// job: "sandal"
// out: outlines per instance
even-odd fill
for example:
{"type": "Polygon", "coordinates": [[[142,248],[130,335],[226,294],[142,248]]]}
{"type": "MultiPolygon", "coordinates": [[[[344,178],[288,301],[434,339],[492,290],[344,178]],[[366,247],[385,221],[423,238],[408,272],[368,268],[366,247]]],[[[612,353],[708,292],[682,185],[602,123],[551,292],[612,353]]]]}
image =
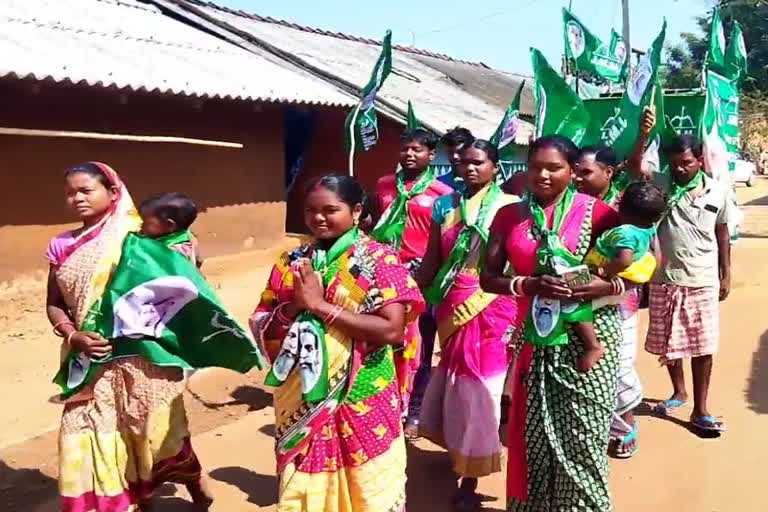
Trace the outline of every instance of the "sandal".
{"type": "Polygon", "coordinates": [[[723,422],[718,421],[715,417],[709,416],[699,416],[691,415],[691,421],[692,425],[699,429],[711,432],[724,432],[728,429],[723,422]]]}
{"type": "Polygon", "coordinates": [[[610,456],[620,459],[627,459],[632,457],[639,451],[638,436],[638,427],[637,422],[635,422],[630,433],[620,438],[613,439],[609,452],[610,456]]]}
{"type": "Polygon", "coordinates": [[[654,406],[653,411],[656,414],[660,416],[665,416],[671,411],[677,409],[681,407],[688,402],[684,400],[673,399],[669,399],[658,403],[654,406]]]}

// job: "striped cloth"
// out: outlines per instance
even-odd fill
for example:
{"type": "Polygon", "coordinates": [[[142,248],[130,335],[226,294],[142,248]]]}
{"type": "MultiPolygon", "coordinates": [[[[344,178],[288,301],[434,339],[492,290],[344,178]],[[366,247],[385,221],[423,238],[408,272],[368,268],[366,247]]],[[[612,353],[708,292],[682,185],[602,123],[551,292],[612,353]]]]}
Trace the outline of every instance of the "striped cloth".
{"type": "Polygon", "coordinates": [[[710,355],[716,353],[719,343],[719,300],[718,287],[689,287],[666,284],[650,283],[649,309],[650,317],[648,333],[644,349],[650,353],[659,356],[662,363],[672,360],[710,355]]]}
{"type": "Polygon", "coordinates": [[[638,338],[638,319],[636,313],[632,313],[629,317],[624,319],[622,328],[623,338],[619,351],[620,356],[616,407],[611,421],[610,434],[611,438],[620,439],[632,432],[633,426],[626,423],[620,416],[640,405],[643,397],[643,389],[635,366],[638,338]]]}

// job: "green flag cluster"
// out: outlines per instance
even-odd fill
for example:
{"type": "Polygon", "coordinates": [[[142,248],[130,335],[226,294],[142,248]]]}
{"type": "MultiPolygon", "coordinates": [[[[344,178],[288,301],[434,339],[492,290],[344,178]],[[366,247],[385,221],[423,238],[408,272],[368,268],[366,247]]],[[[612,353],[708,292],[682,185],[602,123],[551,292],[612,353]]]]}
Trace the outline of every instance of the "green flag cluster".
{"type": "Polygon", "coordinates": [[[628,79],[626,89],[620,101],[613,114],[601,122],[599,130],[599,140],[614,149],[620,158],[624,158],[632,151],[638,137],[639,123],[642,112],[653,104],[656,109],[657,119],[663,120],[657,126],[651,140],[653,141],[665,126],[664,119],[663,94],[658,83],[658,73],[666,32],[666,20],[651,47],[642,57],[628,79]]]}
{"type": "Polygon", "coordinates": [[[618,33],[612,30],[610,44],[606,44],[586,28],[586,27],[570,10],[563,8],[564,36],[566,57],[575,64],[576,70],[588,72],[613,82],[622,82],[626,76],[626,48],[618,33]]]}
{"type": "Polygon", "coordinates": [[[112,346],[112,353],[105,358],[94,360],[79,352],[71,351],[63,363],[54,381],[61,386],[63,397],[71,396],[91,380],[102,365],[110,360],[138,355],[160,366],[172,366],[187,369],[217,366],[245,373],[253,367],[263,368],[263,358],[259,350],[240,325],[227,312],[211,288],[196,268],[183,256],[158,241],[130,233],[124,242],[120,260],[103,295],[88,312],[80,330],[94,332],[109,340],[112,346]]]}
{"type": "Polygon", "coordinates": [[[734,22],[730,38],[726,47],[724,32],[719,10],[716,8],[713,14],[710,31],[710,44],[706,60],[707,64],[705,77],[706,100],[700,124],[700,134],[703,142],[705,155],[705,164],[713,176],[723,179],[735,170],[735,161],[738,157],[739,145],[739,87],[747,74],[747,53],[740,25],[734,22]]]}
{"type": "Polygon", "coordinates": [[[377,143],[379,135],[375,105],[376,96],[392,69],[392,58],[391,31],[387,31],[382,44],[382,50],[380,54],[368,83],[362,91],[361,100],[348,116],[345,122],[345,137],[348,148],[353,148],[357,151],[368,151],[377,143]]]}

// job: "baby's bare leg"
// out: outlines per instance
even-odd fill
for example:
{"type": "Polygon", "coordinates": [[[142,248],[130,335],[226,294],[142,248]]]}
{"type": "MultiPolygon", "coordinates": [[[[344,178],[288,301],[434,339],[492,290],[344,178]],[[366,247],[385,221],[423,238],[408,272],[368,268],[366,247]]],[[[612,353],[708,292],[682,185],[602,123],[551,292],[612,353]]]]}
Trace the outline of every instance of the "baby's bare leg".
{"type": "Polygon", "coordinates": [[[593,368],[596,363],[603,357],[604,350],[598,339],[592,322],[580,322],[573,324],[573,328],[584,348],[583,354],[578,358],[576,369],[581,372],[586,372],[593,368]]]}

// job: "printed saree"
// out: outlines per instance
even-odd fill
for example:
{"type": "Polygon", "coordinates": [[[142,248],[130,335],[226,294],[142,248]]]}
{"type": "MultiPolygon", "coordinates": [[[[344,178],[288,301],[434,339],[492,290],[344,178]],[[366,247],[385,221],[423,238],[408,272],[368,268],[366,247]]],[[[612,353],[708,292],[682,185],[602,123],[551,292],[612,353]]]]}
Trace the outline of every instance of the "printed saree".
{"type": "MultiPolygon", "coordinates": [[[[588,373],[578,373],[574,367],[583,347],[572,330],[568,329],[569,344],[537,347],[525,341],[518,348],[511,373],[511,401],[509,418],[507,495],[509,511],[529,511],[577,510],[604,512],[612,510],[608,482],[607,446],[610,420],[615,406],[618,363],[618,349],[621,342],[621,322],[616,306],[607,306],[594,312],[594,327],[598,338],[605,348],[605,357],[588,373]]],[[[498,214],[491,231],[503,239],[510,263],[517,275],[533,275],[536,267],[536,251],[539,242],[534,234],[531,217],[524,205],[511,205],[498,214]]],[[[583,257],[596,235],[615,224],[615,214],[604,204],[582,194],[576,194],[572,206],[566,214],[558,235],[562,242],[573,254],[583,257]]],[[[518,303],[518,311],[529,311],[530,297],[522,297],[518,303]]],[[[545,210],[548,222],[552,222],[553,206],[545,210]]],[[[519,317],[518,326],[525,320],[519,317]]]]}
{"type": "MultiPolygon", "coordinates": [[[[280,481],[278,512],[401,512],[405,507],[406,455],[401,422],[402,405],[390,346],[369,350],[364,340],[354,340],[331,325],[326,326],[324,340],[329,392],[324,400],[311,403],[305,402],[302,390],[302,361],[294,361],[292,370],[274,393],[277,468],[280,481]]],[[[405,304],[408,323],[415,321],[424,308],[423,300],[415,282],[390,248],[361,235],[345,254],[338,259],[338,270],[326,287],[326,300],[356,313],[371,314],[387,304],[400,303],[405,304]]],[[[282,305],[291,301],[293,296],[293,271],[300,258],[311,258],[313,247],[310,243],[282,256],[273,268],[259,304],[251,319],[251,328],[273,364],[283,364],[279,359],[289,339],[281,341],[279,351],[264,335],[282,305]]]]}
{"type": "MultiPolygon", "coordinates": [[[[61,422],[59,442],[59,485],[62,512],[121,512],[138,510],[138,504],[150,497],[154,488],[163,482],[194,483],[200,479],[201,468],[192,447],[181,393],[184,387],[181,369],[161,368],[139,357],[111,360],[103,366],[98,376],[80,392],[66,400],[61,422]]],[[[98,224],[80,233],[67,249],[55,274],[56,281],[77,325],[81,326],[92,303],[101,296],[120,257],[123,241],[129,232],[139,230],[140,220],[130,196],[115,172],[105,164],[96,163],[117,190],[117,196],[110,210],[98,224]]]]}
{"type": "MultiPolygon", "coordinates": [[[[516,302],[510,297],[484,293],[479,285],[479,269],[483,247],[479,235],[473,234],[470,253],[436,310],[441,350],[440,364],[433,372],[423,401],[419,425],[421,435],[447,449],[452,462],[453,469],[459,476],[477,478],[501,471],[502,446],[498,434],[500,419],[500,403],[508,366],[506,334],[509,327],[513,325],[516,314],[516,302]]],[[[443,261],[448,258],[464,228],[458,194],[442,197],[436,204],[433,220],[441,225],[441,253],[443,261]]],[[[472,222],[477,218],[488,189],[484,189],[466,202],[467,219],[472,222]]],[[[498,208],[517,200],[515,196],[499,194],[488,207],[487,223],[479,228],[487,230],[498,208]]]]}

